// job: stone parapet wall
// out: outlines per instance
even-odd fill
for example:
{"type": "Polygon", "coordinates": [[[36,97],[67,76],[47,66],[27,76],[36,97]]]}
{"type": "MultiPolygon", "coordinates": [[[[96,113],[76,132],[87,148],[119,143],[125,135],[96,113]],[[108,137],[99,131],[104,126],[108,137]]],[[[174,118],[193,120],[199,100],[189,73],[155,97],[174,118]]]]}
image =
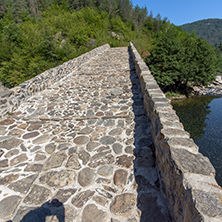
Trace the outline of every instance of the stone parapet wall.
{"type": "Polygon", "coordinates": [[[167,201],[169,210],[174,221],[183,222],[194,222],[205,221],[217,222],[222,221],[222,190],[215,180],[215,170],[207,157],[198,152],[198,147],[190,137],[189,133],[184,130],[183,126],[180,122],[178,117],[172,107],[168,102],[163,93],[156,82],[149,69],[144,62],[131,42],[130,47],[133,56],[137,74],[138,74],[140,80],[144,101],[144,107],[151,121],[152,127],[152,134],[155,146],[156,162],[160,180],[160,184],[163,195],[167,201]]]}
{"type": "Polygon", "coordinates": [[[13,112],[14,109],[20,105],[22,101],[26,99],[30,96],[37,92],[41,91],[52,86],[56,82],[60,80],[70,74],[92,58],[103,53],[111,47],[107,44],[103,45],[90,51],[78,57],[68,61],[59,66],[55,67],[44,72],[38,75],[31,79],[26,81],[15,87],[11,89],[7,89],[3,92],[0,92],[0,118],[8,112],[9,113],[13,112]]]}

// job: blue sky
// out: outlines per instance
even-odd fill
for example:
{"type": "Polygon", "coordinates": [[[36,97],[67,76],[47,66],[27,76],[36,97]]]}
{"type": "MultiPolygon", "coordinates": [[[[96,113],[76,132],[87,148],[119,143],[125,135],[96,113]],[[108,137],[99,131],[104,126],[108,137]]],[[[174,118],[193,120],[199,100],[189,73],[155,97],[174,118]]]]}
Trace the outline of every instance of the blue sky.
{"type": "Polygon", "coordinates": [[[155,17],[159,12],[162,17],[162,18],[167,17],[170,22],[176,25],[180,25],[204,19],[213,18],[218,18],[222,19],[222,0],[132,0],[133,6],[139,5],[141,7],[146,6],[148,11],[148,13],[152,10],[154,17],[155,17]]]}

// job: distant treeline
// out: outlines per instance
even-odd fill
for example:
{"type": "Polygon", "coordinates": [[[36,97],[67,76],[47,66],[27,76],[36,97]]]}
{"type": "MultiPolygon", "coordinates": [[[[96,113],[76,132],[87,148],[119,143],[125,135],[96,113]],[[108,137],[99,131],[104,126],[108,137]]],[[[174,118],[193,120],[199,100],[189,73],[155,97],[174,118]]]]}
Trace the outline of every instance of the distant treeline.
{"type": "Polygon", "coordinates": [[[6,12],[10,12],[13,16],[14,20],[17,22],[21,22],[26,20],[30,18],[30,16],[35,17],[39,16],[41,12],[47,9],[53,5],[58,5],[62,6],[68,10],[72,11],[73,10],[80,10],[87,7],[98,10],[100,12],[106,12],[110,15],[118,15],[125,21],[133,21],[138,24],[142,24],[145,20],[147,15],[147,8],[143,7],[141,8],[137,6],[134,9],[132,3],[128,0],[1,0],[0,5],[0,18],[3,18],[6,12]]]}
{"type": "Polygon", "coordinates": [[[131,40],[134,43],[139,52],[146,61],[158,82],[164,90],[179,90],[181,85],[190,85],[206,84],[214,79],[214,73],[218,71],[220,54],[207,42],[193,35],[184,32],[179,28],[170,23],[167,18],[161,18],[160,14],[154,17],[152,11],[148,11],[146,7],[133,6],[129,0],[37,0],[0,0],[0,80],[5,86],[12,87],[48,69],[56,66],[62,63],[103,44],[108,43],[111,47],[122,46],[127,46],[131,40]]]}
{"type": "Polygon", "coordinates": [[[206,19],[198,21],[191,23],[185,24],[181,26],[182,30],[190,33],[195,32],[196,35],[203,38],[211,44],[211,45],[216,46],[217,46],[222,43],[222,19],[206,19]]]}

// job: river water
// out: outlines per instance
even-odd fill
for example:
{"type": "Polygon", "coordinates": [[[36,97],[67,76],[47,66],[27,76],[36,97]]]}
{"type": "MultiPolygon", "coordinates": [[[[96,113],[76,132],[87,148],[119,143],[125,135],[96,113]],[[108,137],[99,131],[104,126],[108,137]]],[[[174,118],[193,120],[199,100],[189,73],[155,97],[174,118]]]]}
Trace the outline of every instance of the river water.
{"type": "Polygon", "coordinates": [[[185,130],[189,132],[191,136],[199,147],[199,152],[208,157],[213,165],[216,171],[216,179],[219,185],[222,186],[222,98],[206,96],[202,97],[189,98],[184,100],[176,100],[171,103],[184,126],[185,130]]]}

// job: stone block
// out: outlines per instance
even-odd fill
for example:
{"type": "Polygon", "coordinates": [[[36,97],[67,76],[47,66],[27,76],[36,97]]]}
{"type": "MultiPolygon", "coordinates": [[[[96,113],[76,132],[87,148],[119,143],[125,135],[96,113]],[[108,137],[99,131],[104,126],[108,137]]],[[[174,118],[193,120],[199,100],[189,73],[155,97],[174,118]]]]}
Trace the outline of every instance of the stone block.
{"type": "Polygon", "coordinates": [[[82,222],[92,222],[96,221],[103,222],[110,222],[109,217],[107,213],[103,211],[98,209],[96,205],[92,204],[90,204],[86,206],[83,211],[82,216],[82,222]]]}
{"type": "Polygon", "coordinates": [[[0,98],[5,98],[9,97],[14,93],[10,90],[7,89],[2,92],[0,92],[0,98]]]}
{"type": "Polygon", "coordinates": [[[42,175],[39,179],[40,183],[45,184],[46,184],[51,187],[54,187],[59,188],[67,186],[72,184],[75,178],[75,172],[71,170],[61,170],[59,171],[50,171],[42,175]]]}
{"type": "Polygon", "coordinates": [[[198,150],[199,148],[194,142],[192,138],[182,138],[174,137],[169,139],[168,138],[167,143],[170,148],[181,149],[183,149],[195,154],[198,154],[198,150]]]}
{"type": "Polygon", "coordinates": [[[222,201],[220,198],[222,197],[218,197],[215,193],[208,192],[201,190],[194,190],[192,191],[193,197],[196,201],[195,202],[195,207],[203,214],[209,217],[218,217],[222,218],[222,201]]]}
{"type": "Polygon", "coordinates": [[[7,103],[7,100],[5,99],[1,99],[0,101],[0,105],[3,105],[7,103]]]}
{"type": "Polygon", "coordinates": [[[146,85],[146,89],[149,90],[159,89],[159,88],[158,84],[154,83],[145,82],[147,83],[145,83],[146,85]]]}
{"type": "Polygon", "coordinates": [[[171,121],[180,122],[179,118],[174,111],[170,112],[159,112],[158,115],[161,120],[166,120],[171,121]]]}
{"type": "Polygon", "coordinates": [[[164,120],[160,119],[160,121],[158,121],[159,128],[158,128],[159,130],[164,129],[172,129],[183,130],[184,128],[181,122],[176,121],[164,120]]]}
{"type": "Polygon", "coordinates": [[[170,150],[171,156],[171,160],[169,161],[173,161],[174,165],[174,170],[178,170],[182,172],[183,173],[195,173],[205,175],[211,175],[215,176],[215,170],[207,157],[205,157],[201,154],[200,153],[194,154],[184,149],[179,149],[171,148],[170,150]]]}
{"type": "Polygon", "coordinates": [[[5,219],[4,221],[11,218],[13,215],[13,214],[18,206],[22,199],[22,197],[14,195],[15,196],[9,196],[0,201],[0,217],[1,219],[5,219]]]}
{"type": "Polygon", "coordinates": [[[82,169],[79,173],[78,176],[78,180],[79,184],[83,187],[86,187],[91,185],[94,184],[95,179],[96,175],[93,170],[87,167],[87,168],[82,169]]]}
{"type": "Polygon", "coordinates": [[[151,88],[148,89],[147,87],[146,91],[148,92],[146,92],[149,97],[152,98],[153,95],[155,95],[159,94],[164,96],[164,95],[160,88],[158,87],[159,88],[149,89],[151,88]]]}
{"type": "Polygon", "coordinates": [[[162,138],[159,138],[164,140],[174,138],[176,137],[177,139],[178,137],[181,138],[188,138],[186,139],[190,138],[190,134],[189,133],[185,131],[180,129],[175,129],[172,128],[168,129],[161,129],[161,132],[162,138]]]}
{"type": "Polygon", "coordinates": [[[71,202],[75,207],[79,208],[83,207],[88,200],[91,199],[95,192],[96,191],[85,190],[87,191],[84,191],[75,195],[71,202]]]}
{"type": "Polygon", "coordinates": [[[51,191],[48,189],[42,186],[36,185],[34,185],[29,193],[25,198],[23,202],[27,205],[36,206],[40,205],[46,202],[51,194],[51,191]]]}
{"type": "Polygon", "coordinates": [[[130,216],[135,208],[137,203],[136,196],[136,195],[128,193],[124,193],[124,194],[119,195],[115,197],[114,201],[111,203],[110,208],[111,212],[118,217],[122,218],[126,218],[130,216]]]}
{"type": "Polygon", "coordinates": [[[20,192],[22,194],[27,194],[29,192],[30,188],[36,179],[37,178],[37,174],[33,174],[33,175],[27,177],[23,179],[17,181],[9,185],[9,188],[17,192],[20,192]]]}

